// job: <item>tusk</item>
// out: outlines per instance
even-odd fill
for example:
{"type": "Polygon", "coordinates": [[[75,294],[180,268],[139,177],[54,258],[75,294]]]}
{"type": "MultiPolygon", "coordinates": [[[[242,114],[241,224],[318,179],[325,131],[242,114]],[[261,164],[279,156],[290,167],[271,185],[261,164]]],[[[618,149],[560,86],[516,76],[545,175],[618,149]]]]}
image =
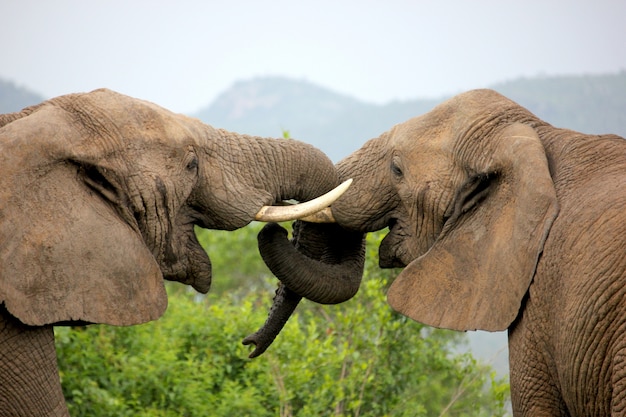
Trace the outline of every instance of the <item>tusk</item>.
{"type": "Polygon", "coordinates": [[[325,194],[310,201],[288,206],[263,206],[255,216],[255,220],[265,222],[278,222],[294,220],[301,220],[318,223],[334,223],[335,221],[330,211],[329,206],[343,194],[349,187],[353,179],[348,179],[332,190],[325,194]]]}
{"type": "Polygon", "coordinates": [[[326,207],[320,211],[308,216],[300,218],[299,220],[312,223],[336,223],[330,207],[326,207]]]}

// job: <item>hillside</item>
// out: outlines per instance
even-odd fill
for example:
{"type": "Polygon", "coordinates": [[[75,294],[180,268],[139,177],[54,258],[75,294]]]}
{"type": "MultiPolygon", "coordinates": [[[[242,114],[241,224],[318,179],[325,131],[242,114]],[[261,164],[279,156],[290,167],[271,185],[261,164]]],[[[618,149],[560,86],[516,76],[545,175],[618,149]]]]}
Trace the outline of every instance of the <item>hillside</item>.
{"type": "Polygon", "coordinates": [[[11,82],[0,79],[0,114],[18,111],[28,106],[39,103],[45,99],[37,94],[15,84],[11,82]]]}
{"type": "MultiPolygon", "coordinates": [[[[198,112],[195,116],[212,125],[243,133],[279,137],[285,129],[292,137],[308,142],[320,148],[336,161],[352,152],[368,139],[375,137],[400,122],[428,111],[446,98],[424,100],[396,101],[383,105],[368,104],[323,88],[305,81],[274,77],[267,77],[238,82],[224,92],[210,105],[198,112]]],[[[615,133],[626,137],[626,71],[611,75],[525,78],[489,86],[526,107],[541,118],[559,127],[564,127],[588,133],[615,133]]]]}
{"type": "MultiPolygon", "coordinates": [[[[358,148],[367,140],[380,134],[396,124],[426,112],[446,98],[396,101],[381,105],[363,102],[348,96],[339,94],[306,81],[279,77],[264,77],[238,82],[226,90],[206,107],[193,115],[212,125],[238,132],[262,136],[280,137],[285,130],[293,137],[315,145],[337,161],[358,148]]],[[[616,74],[602,75],[523,78],[489,86],[524,106],[541,118],[559,127],[564,127],[587,133],[615,133],[626,137],[626,70],[616,74]]],[[[0,113],[12,112],[42,101],[44,97],[8,81],[0,80],[0,113]]]]}
{"type": "Polygon", "coordinates": [[[532,78],[524,78],[505,83],[495,84],[492,88],[526,107],[541,118],[556,126],[593,134],[614,133],[626,138],[626,70],[617,74],[589,76],[550,77],[532,78]]]}
{"type": "Polygon", "coordinates": [[[393,125],[409,117],[425,112],[438,101],[418,100],[404,103],[396,102],[381,106],[365,103],[320,87],[306,81],[275,77],[268,77],[238,82],[219,96],[214,102],[194,115],[209,124],[242,133],[273,137],[280,137],[283,131],[288,131],[291,137],[313,144],[327,153],[333,160],[337,160],[358,148],[365,140],[376,136],[393,125]]]}

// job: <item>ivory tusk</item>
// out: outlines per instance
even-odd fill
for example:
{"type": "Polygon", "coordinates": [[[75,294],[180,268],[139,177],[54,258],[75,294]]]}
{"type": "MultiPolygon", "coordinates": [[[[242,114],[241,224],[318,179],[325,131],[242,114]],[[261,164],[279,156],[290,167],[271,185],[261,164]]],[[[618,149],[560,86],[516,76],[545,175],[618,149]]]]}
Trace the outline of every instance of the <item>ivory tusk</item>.
{"type": "Polygon", "coordinates": [[[326,207],[320,211],[308,216],[300,218],[299,220],[308,222],[313,223],[336,223],[330,207],[326,207]]]}
{"type": "Polygon", "coordinates": [[[335,221],[330,210],[329,206],[343,194],[348,188],[352,182],[352,179],[348,179],[332,190],[325,194],[310,201],[302,203],[286,206],[263,206],[255,216],[255,220],[265,222],[279,222],[299,219],[305,221],[319,223],[334,223],[335,221]]]}

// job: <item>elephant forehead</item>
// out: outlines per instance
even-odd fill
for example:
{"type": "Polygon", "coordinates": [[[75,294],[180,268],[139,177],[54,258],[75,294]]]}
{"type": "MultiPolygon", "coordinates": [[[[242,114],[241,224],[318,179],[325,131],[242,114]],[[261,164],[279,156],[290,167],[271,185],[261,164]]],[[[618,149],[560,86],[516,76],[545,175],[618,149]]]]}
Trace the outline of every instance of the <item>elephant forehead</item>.
{"type": "Polygon", "coordinates": [[[120,94],[106,89],[93,91],[76,100],[70,105],[76,109],[75,113],[87,119],[88,124],[94,124],[107,129],[108,122],[122,135],[135,140],[139,139],[178,145],[191,144],[194,137],[198,137],[203,125],[200,121],[183,115],[174,113],[153,103],[120,94]]]}
{"type": "Polygon", "coordinates": [[[189,118],[183,115],[176,115],[165,110],[161,111],[154,110],[146,112],[142,111],[136,118],[136,125],[140,132],[140,136],[154,142],[176,146],[180,146],[191,145],[195,142],[194,138],[204,137],[202,125],[197,120],[189,118]]]}
{"type": "Polygon", "coordinates": [[[434,154],[443,152],[449,154],[452,150],[455,136],[451,127],[451,123],[447,123],[448,118],[439,117],[437,113],[429,113],[424,115],[411,119],[395,127],[393,133],[393,143],[397,149],[408,154],[414,152],[419,152],[425,154],[434,154]]]}
{"type": "Polygon", "coordinates": [[[454,97],[440,104],[427,113],[410,119],[394,128],[394,141],[401,147],[408,148],[417,146],[424,152],[431,150],[446,150],[450,152],[459,140],[483,121],[503,113],[512,106],[519,107],[514,103],[494,91],[488,90],[474,90],[454,97]]]}
{"type": "Polygon", "coordinates": [[[394,155],[403,173],[404,181],[398,184],[398,191],[404,200],[413,202],[417,199],[436,198],[439,204],[446,206],[449,192],[464,178],[463,170],[454,157],[454,134],[448,126],[437,124],[426,125],[418,118],[398,128],[395,133],[394,155]]]}
{"type": "Polygon", "coordinates": [[[437,126],[426,128],[409,124],[398,129],[394,137],[394,155],[401,159],[405,174],[411,173],[415,175],[427,175],[430,173],[437,176],[443,170],[447,170],[452,167],[453,159],[453,150],[452,135],[444,126],[437,126]]]}

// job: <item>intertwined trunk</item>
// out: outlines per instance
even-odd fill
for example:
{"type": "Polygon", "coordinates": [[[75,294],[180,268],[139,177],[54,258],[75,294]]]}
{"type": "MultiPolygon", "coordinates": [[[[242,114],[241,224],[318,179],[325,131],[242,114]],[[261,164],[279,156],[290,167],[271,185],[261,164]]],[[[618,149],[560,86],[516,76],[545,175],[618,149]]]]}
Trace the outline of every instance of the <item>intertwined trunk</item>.
{"type": "Polygon", "coordinates": [[[269,316],[264,325],[255,333],[244,340],[244,344],[254,344],[256,348],[249,357],[254,357],[263,353],[273,341],[297,306],[302,297],[322,304],[334,304],[343,302],[354,296],[358,290],[363,272],[365,244],[364,235],[358,232],[349,232],[334,224],[315,224],[297,221],[294,225],[293,239],[289,241],[287,237],[287,231],[278,225],[271,223],[265,226],[259,234],[259,249],[265,263],[281,282],[276,294],[269,316]]]}
{"type": "MultiPolygon", "coordinates": [[[[254,357],[263,353],[273,341],[303,297],[315,302],[326,304],[334,304],[343,302],[354,296],[358,290],[362,278],[365,255],[365,235],[360,232],[348,231],[335,224],[314,224],[299,221],[294,224],[293,238],[289,241],[286,230],[275,224],[267,224],[259,234],[259,250],[265,262],[275,276],[281,281],[265,324],[256,332],[245,339],[243,344],[253,344],[257,347],[249,356],[254,357]]],[[[319,185],[310,184],[315,188],[305,187],[305,191],[319,193],[319,185]]]]}

